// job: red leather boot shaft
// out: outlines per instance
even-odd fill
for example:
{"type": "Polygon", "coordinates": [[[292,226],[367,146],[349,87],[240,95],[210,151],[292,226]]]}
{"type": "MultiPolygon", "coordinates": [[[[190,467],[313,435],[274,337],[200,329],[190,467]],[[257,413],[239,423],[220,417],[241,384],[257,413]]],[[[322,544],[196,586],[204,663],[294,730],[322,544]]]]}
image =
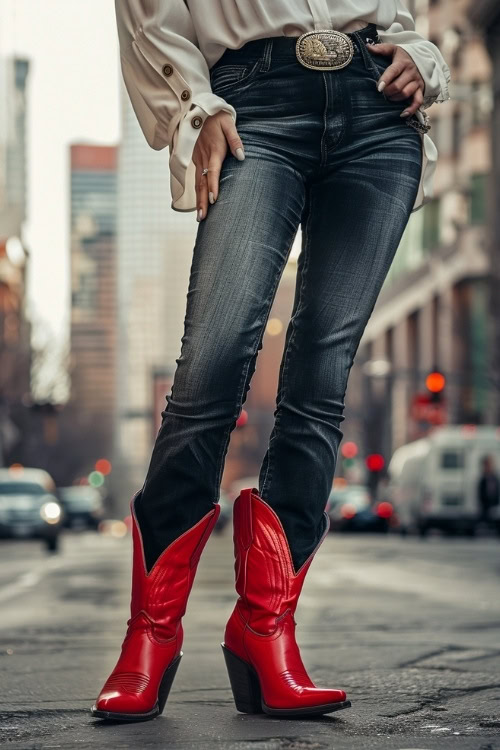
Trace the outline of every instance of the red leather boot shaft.
{"type": "Polygon", "coordinates": [[[131,620],[141,612],[146,612],[163,639],[174,636],[179,621],[186,611],[188,597],[191,590],[201,554],[215,524],[221,508],[217,505],[194,526],[176,539],[162,553],[151,570],[147,573],[142,540],[133,502],[131,508],[133,523],[133,566],[131,604],[131,620]]]}
{"type": "MultiPolygon", "coordinates": [[[[270,506],[261,499],[256,488],[243,490],[235,502],[234,511],[234,537],[236,589],[240,597],[226,626],[224,646],[242,662],[234,668],[245,670],[256,675],[261,693],[263,709],[269,712],[326,712],[335,709],[335,705],[348,707],[344,690],[317,688],[309,677],[303,663],[295,637],[295,622],[294,615],[307,571],[329,528],[329,520],[325,513],[325,530],[314,551],[297,572],[295,572],[287,539],[280,520],[270,506]]],[[[249,701],[244,698],[239,702],[248,705],[249,701]]],[[[237,678],[231,683],[238,684],[237,678]]]]}
{"type": "Polygon", "coordinates": [[[233,511],[236,590],[241,599],[239,603],[241,610],[245,612],[247,624],[260,634],[273,632],[276,627],[276,621],[287,609],[294,614],[307,572],[318,548],[328,531],[329,520],[325,513],[325,531],[315,550],[296,573],[293,564],[288,542],[281,523],[274,510],[253,491],[244,490],[235,502],[233,511]]]}
{"type": "Polygon", "coordinates": [[[183,635],[181,619],[184,615],[201,553],[217,520],[221,508],[217,505],[193,527],[179,537],[167,547],[148,574],[146,569],[142,539],[135,512],[134,503],[136,495],[131,502],[133,546],[132,592],[128,629],[117,664],[105,684],[93,708],[94,715],[111,718],[115,715],[126,718],[155,715],[161,711],[158,703],[160,686],[170,665],[180,658],[183,635]]]}

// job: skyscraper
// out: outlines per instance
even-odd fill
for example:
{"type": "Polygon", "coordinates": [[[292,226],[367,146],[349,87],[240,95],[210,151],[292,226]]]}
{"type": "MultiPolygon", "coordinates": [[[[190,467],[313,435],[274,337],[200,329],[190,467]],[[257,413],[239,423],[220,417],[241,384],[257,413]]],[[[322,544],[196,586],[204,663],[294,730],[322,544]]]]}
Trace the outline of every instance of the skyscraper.
{"type": "Polygon", "coordinates": [[[78,144],[72,144],[71,149],[71,398],[75,430],[81,433],[82,471],[90,470],[97,458],[110,456],[112,451],[115,402],[116,333],[117,324],[116,307],[116,147],[78,144]]]}

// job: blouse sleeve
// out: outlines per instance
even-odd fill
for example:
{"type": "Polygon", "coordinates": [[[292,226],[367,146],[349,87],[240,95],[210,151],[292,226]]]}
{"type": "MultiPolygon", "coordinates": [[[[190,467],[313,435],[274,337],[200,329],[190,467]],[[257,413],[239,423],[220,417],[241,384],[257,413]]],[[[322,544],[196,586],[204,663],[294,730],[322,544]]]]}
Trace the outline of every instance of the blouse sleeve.
{"type": "Polygon", "coordinates": [[[378,30],[378,35],[381,41],[393,43],[401,47],[411,56],[425,83],[424,92],[423,109],[430,107],[435,102],[442,102],[450,99],[449,86],[451,75],[449,67],[437,46],[416,32],[414,20],[411,14],[401,1],[397,0],[397,12],[396,19],[387,30],[378,30]]]}
{"type": "Polygon", "coordinates": [[[153,149],[160,150],[168,145],[170,153],[169,163],[171,175],[172,207],[177,210],[194,210],[193,197],[194,165],[192,161],[192,153],[204,119],[221,111],[229,112],[236,123],[236,111],[224,99],[214,94],[211,89],[208,65],[199,48],[191,17],[184,0],[115,0],[115,7],[122,74],[131,103],[147,142],[153,149]]]}

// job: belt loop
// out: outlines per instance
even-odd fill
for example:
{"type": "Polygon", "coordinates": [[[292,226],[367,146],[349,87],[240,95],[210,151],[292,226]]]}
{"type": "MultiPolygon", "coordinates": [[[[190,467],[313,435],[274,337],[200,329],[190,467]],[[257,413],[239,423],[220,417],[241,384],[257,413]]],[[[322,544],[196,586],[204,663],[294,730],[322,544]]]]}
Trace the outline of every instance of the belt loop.
{"type": "Polygon", "coordinates": [[[364,62],[366,69],[378,78],[379,77],[379,73],[372,58],[370,53],[368,53],[365,47],[367,43],[358,31],[354,31],[350,33],[355,37],[356,41],[364,62]]]}
{"type": "Polygon", "coordinates": [[[260,69],[263,72],[267,72],[270,68],[272,57],[273,38],[268,38],[265,42],[264,48],[261,60],[260,69]]]}

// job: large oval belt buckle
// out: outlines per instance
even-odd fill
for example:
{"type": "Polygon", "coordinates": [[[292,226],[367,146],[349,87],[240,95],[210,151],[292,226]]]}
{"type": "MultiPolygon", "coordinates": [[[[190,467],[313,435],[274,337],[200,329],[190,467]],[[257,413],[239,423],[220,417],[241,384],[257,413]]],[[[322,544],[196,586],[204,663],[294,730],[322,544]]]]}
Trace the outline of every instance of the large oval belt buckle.
{"type": "Polygon", "coordinates": [[[296,55],[299,62],[306,67],[311,69],[332,70],[343,68],[351,62],[354,52],[354,46],[352,40],[346,33],[335,30],[325,30],[307,31],[296,40],[296,55]]]}

